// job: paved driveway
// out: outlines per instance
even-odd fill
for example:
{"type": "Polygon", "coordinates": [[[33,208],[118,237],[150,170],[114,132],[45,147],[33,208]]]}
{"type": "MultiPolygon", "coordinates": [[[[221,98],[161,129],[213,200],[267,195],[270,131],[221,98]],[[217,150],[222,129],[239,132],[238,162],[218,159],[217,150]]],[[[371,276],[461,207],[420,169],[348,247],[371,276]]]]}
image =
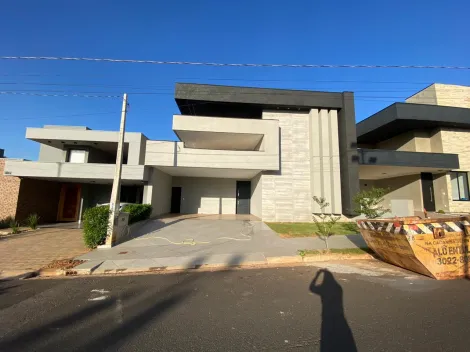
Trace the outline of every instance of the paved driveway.
{"type": "MultiPolygon", "coordinates": [[[[326,248],[322,240],[315,238],[282,239],[260,220],[249,220],[203,217],[183,217],[149,220],[135,232],[136,238],[109,249],[99,249],[78,258],[97,262],[106,261],[98,268],[102,271],[121,269],[133,269],[155,267],[172,267],[176,266],[189,267],[196,265],[210,264],[232,265],[254,263],[264,263],[268,257],[295,256],[299,249],[321,249],[326,248]]],[[[362,238],[342,236],[337,236],[331,242],[333,248],[349,248],[363,245],[362,238]]]]}
{"type": "Polygon", "coordinates": [[[77,229],[43,228],[35,231],[0,239],[0,272],[5,271],[26,271],[39,269],[47,265],[53,260],[71,258],[82,254],[88,251],[83,242],[82,234],[82,230],[77,229]]]}

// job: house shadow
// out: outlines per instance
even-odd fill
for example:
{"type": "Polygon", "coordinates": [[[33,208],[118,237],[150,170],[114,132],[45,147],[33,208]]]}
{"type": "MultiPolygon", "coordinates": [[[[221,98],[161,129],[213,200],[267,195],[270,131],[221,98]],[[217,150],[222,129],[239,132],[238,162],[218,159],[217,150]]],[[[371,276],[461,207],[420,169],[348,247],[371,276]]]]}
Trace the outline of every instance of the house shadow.
{"type": "Polygon", "coordinates": [[[357,349],[353,335],[344,314],[343,297],[343,290],[330,271],[326,269],[321,269],[316,274],[310,285],[310,291],[321,298],[322,308],[321,336],[320,351],[324,352],[329,351],[357,351],[357,349]]]}
{"type": "MultiPolygon", "coordinates": [[[[150,285],[137,280],[131,284],[124,284],[125,281],[135,281],[123,278],[103,279],[99,281],[102,285],[116,287],[105,299],[90,301],[84,304],[77,304],[81,296],[77,296],[70,309],[58,310],[54,313],[47,315],[47,320],[37,320],[18,331],[14,331],[7,337],[3,336],[0,342],[0,351],[25,351],[36,350],[47,351],[64,350],[63,346],[69,346],[67,350],[90,351],[118,350],[144,332],[148,333],[154,329],[156,324],[161,323],[167,316],[181,314],[177,312],[178,307],[185,304],[189,307],[189,301],[202,290],[194,289],[200,284],[202,288],[207,280],[197,283],[207,274],[183,272],[172,274],[165,279],[155,281],[156,285],[150,284],[155,278],[148,277],[150,285]],[[123,284],[125,289],[117,289],[123,284]]],[[[244,257],[235,254],[228,262],[233,265],[240,263],[244,257]]],[[[204,263],[207,257],[200,256],[193,259],[192,264],[204,263]]],[[[233,269],[227,268],[223,272],[229,272],[233,269]]]]}

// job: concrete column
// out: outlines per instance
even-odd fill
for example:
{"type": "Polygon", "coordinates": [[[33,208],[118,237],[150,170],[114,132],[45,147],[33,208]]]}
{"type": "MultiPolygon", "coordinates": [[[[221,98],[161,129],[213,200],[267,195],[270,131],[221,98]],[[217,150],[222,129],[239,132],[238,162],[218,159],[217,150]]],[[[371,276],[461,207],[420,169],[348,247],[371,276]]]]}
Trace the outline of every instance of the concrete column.
{"type": "MultiPolygon", "coordinates": [[[[312,196],[323,197],[331,204],[323,210],[329,213],[342,214],[341,206],[340,171],[339,149],[338,126],[338,115],[336,110],[329,111],[325,109],[318,110],[313,108],[309,113],[310,145],[310,171],[311,175],[310,179],[311,191],[312,196]]],[[[321,212],[318,206],[312,199],[312,212],[315,213],[321,212]]]]}
{"type": "MultiPolygon", "coordinates": [[[[310,155],[310,183],[311,197],[315,196],[319,197],[323,196],[322,191],[322,180],[321,145],[321,133],[319,115],[319,110],[315,109],[311,109],[309,115],[309,123],[310,155]]],[[[320,209],[316,202],[315,203],[312,198],[312,213],[319,213],[320,209]]]]}
{"type": "Polygon", "coordinates": [[[339,112],[338,122],[339,140],[341,179],[341,188],[342,210],[343,214],[350,215],[354,215],[354,211],[355,205],[353,199],[355,195],[359,192],[359,166],[358,161],[356,128],[354,102],[354,94],[351,92],[343,92],[343,107],[339,112]]]}
{"type": "Polygon", "coordinates": [[[143,201],[142,199],[143,204],[152,204],[153,183],[153,172],[154,168],[150,167],[149,170],[149,174],[147,183],[144,185],[143,190],[143,201]]]}
{"type": "Polygon", "coordinates": [[[339,157],[340,153],[339,148],[338,125],[338,115],[337,110],[330,110],[329,114],[330,116],[330,124],[331,150],[332,156],[330,165],[332,174],[331,175],[331,183],[332,195],[330,203],[331,203],[331,209],[332,213],[337,214],[342,214],[341,187],[341,182],[340,161],[339,157]]]}

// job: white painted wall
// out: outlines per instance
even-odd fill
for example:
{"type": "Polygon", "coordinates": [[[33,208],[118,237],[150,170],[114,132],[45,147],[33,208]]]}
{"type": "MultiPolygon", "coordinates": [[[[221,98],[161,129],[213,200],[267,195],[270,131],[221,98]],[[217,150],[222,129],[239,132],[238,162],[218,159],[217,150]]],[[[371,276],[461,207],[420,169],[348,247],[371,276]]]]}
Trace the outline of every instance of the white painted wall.
{"type": "Polygon", "coordinates": [[[251,214],[252,214],[260,218],[262,218],[262,190],[261,173],[260,173],[251,180],[251,191],[250,210],[251,214]]]}
{"type": "MultiPolygon", "coordinates": [[[[9,175],[16,176],[52,178],[83,179],[100,180],[113,180],[115,168],[114,164],[85,163],[79,163],[45,162],[22,161],[20,160],[6,160],[5,170],[9,175]]],[[[134,180],[143,181],[147,180],[147,176],[146,167],[142,165],[122,165],[122,180],[134,180]]]]}
{"type": "MultiPolygon", "coordinates": [[[[183,142],[155,141],[148,140],[146,146],[146,150],[145,165],[159,166],[198,167],[235,169],[268,170],[279,170],[279,153],[278,149],[273,151],[266,148],[264,151],[249,151],[227,150],[203,149],[186,148],[183,142]]],[[[274,140],[277,135],[272,137],[274,140]]]]}
{"type": "Polygon", "coordinates": [[[389,189],[389,192],[384,197],[383,205],[388,208],[391,208],[391,200],[397,199],[404,200],[412,200],[413,204],[414,210],[420,212],[424,209],[420,174],[412,175],[376,180],[360,180],[360,190],[366,190],[372,188],[372,187],[389,189]]]}
{"type": "Polygon", "coordinates": [[[178,177],[173,177],[173,187],[182,187],[181,213],[192,214],[236,214],[236,179],[230,179],[178,177]]]}
{"type": "Polygon", "coordinates": [[[171,176],[155,168],[151,168],[148,183],[144,187],[143,202],[152,205],[152,215],[150,216],[155,216],[170,213],[171,200],[171,196],[172,178],[171,176]]]}

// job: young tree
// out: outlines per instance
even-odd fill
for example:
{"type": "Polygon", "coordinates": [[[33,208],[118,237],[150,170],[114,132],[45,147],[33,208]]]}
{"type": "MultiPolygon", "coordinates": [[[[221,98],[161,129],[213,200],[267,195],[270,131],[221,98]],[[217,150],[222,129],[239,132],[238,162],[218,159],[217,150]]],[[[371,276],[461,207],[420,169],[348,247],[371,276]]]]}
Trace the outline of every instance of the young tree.
{"type": "Polygon", "coordinates": [[[325,213],[325,208],[329,207],[329,204],[324,197],[313,196],[313,200],[317,203],[320,209],[320,213],[313,213],[313,219],[316,224],[317,228],[317,234],[325,243],[327,251],[329,249],[329,245],[328,241],[330,236],[333,235],[332,231],[336,223],[340,220],[341,216],[336,216],[332,214],[325,213]]]}
{"type": "Polygon", "coordinates": [[[368,219],[372,219],[380,217],[391,210],[381,205],[384,199],[383,197],[389,192],[389,189],[372,187],[370,190],[365,190],[361,191],[355,195],[354,200],[356,206],[355,211],[359,214],[364,214],[368,219]]]}

